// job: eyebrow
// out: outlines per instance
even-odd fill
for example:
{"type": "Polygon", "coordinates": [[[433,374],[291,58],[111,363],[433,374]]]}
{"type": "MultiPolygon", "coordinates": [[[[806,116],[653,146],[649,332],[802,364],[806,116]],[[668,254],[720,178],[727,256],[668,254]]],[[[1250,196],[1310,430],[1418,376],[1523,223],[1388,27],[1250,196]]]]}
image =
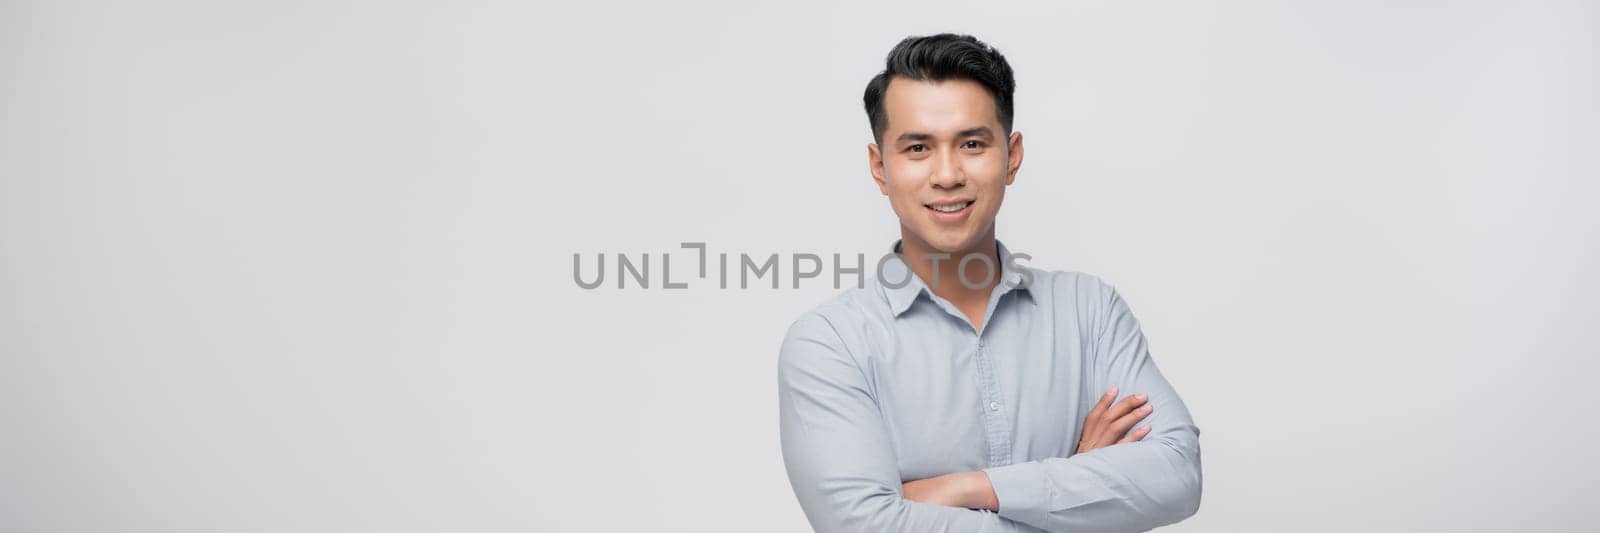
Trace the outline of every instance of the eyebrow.
{"type": "MultiPolygon", "coordinates": [[[[981,137],[987,139],[993,139],[994,135],[993,130],[987,126],[979,126],[960,131],[956,134],[956,138],[977,137],[981,137]]],[[[931,140],[935,137],[931,134],[919,132],[906,132],[897,137],[896,142],[901,143],[912,141],[926,141],[931,140]]]]}

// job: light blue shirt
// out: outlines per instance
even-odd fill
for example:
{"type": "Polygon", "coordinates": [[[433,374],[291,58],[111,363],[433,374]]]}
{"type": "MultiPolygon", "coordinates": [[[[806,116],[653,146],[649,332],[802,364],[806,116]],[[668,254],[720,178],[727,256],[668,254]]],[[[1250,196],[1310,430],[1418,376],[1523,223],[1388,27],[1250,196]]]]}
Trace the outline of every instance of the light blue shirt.
{"type": "Polygon", "coordinates": [[[790,326],[780,351],[777,371],[782,451],[791,485],[808,520],[816,531],[996,532],[1041,531],[1084,533],[1143,531],[1182,520],[1197,512],[1203,491],[1199,431],[1182,400],[1156,367],[1136,318],[1114,288],[1094,276],[1073,272],[1048,272],[1013,263],[1009,250],[997,243],[1004,281],[992,291],[980,331],[949,301],[934,295],[898,256],[885,263],[881,281],[872,275],[864,288],[850,289],[801,316],[790,326]],[[1088,411],[1111,386],[1121,387],[1117,401],[1134,394],[1146,393],[1154,411],[1139,423],[1153,426],[1144,439],[1075,454],[1088,411]],[[904,500],[901,483],[955,472],[986,471],[999,501],[999,513],[904,500]],[[910,282],[897,289],[884,285],[908,278],[910,282]]]}

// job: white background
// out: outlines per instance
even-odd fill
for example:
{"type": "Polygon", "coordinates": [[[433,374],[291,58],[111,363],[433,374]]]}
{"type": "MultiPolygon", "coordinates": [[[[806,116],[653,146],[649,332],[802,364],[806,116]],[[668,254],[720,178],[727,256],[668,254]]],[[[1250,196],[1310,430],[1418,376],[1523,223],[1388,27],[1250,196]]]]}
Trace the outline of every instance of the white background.
{"type": "Polygon", "coordinates": [[[790,320],[834,293],[830,280],[777,290],[660,289],[660,253],[674,251],[674,278],[694,272],[680,241],[706,241],[712,254],[880,253],[898,235],[895,218],[867,175],[862,88],[900,37],[949,30],[972,33],[1002,49],[1018,73],[1016,122],[1029,150],[999,220],[1000,238],[1038,267],[1091,272],[1117,284],[1142,320],[1155,357],[1201,426],[1206,484],[1201,512],[1170,531],[1592,531],[1600,482],[1591,395],[1600,347],[1597,84],[1600,8],[1591,2],[1254,2],[954,3],[659,6],[352,2],[52,2],[7,2],[0,10],[0,531],[807,531],[784,474],[776,426],[775,351],[790,320]],[[652,288],[580,290],[572,279],[572,254],[652,254],[652,288]]]}

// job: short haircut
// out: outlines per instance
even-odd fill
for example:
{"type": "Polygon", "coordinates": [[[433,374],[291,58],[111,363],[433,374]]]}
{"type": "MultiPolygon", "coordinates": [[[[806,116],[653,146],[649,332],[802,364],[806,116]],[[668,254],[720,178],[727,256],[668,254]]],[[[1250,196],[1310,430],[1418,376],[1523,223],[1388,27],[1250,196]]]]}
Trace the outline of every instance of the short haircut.
{"type": "Polygon", "coordinates": [[[994,99],[997,117],[1008,136],[1012,129],[1015,81],[1011,67],[999,51],[969,35],[944,33],[935,35],[907,37],[894,47],[887,56],[885,70],[874,77],[867,85],[863,100],[875,141],[881,143],[881,137],[887,126],[884,98],[889,83],[895,77],[936,82],[952,79],[969,79],[983,86],[994,99]]]}

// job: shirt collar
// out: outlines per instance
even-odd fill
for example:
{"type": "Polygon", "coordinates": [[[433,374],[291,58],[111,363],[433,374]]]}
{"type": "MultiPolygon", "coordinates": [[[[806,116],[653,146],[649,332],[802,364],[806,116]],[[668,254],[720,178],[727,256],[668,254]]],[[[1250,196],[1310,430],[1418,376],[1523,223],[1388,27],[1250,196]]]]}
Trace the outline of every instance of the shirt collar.
{"type": "MultiPolygon", "coordinates": [[[[896,318],[904,313],[920,295],[926,293],[931,294],[923,280],[912,272],[902,255],[902,240],[896,240],[891,249],[893,257],[885,262],[879,272],[879,283],[896,318]],[[899,287],[892,286],[888,283],[902,283],[899,287]]],[[[1032,280],[1023,276],[1021,265],[1012,265],[1010,252],[1000,241],[996,240],[997,253],[1000,259],[1002,281],[997,289],[1002,296],[1007,292],[1015,290],[1027,295],[1027,300],[1032,302],[1032,293],[1024,282],[1032,280]]],[[[969,266],[969,273],[974,268],[982,268],[969,266]]]]}

